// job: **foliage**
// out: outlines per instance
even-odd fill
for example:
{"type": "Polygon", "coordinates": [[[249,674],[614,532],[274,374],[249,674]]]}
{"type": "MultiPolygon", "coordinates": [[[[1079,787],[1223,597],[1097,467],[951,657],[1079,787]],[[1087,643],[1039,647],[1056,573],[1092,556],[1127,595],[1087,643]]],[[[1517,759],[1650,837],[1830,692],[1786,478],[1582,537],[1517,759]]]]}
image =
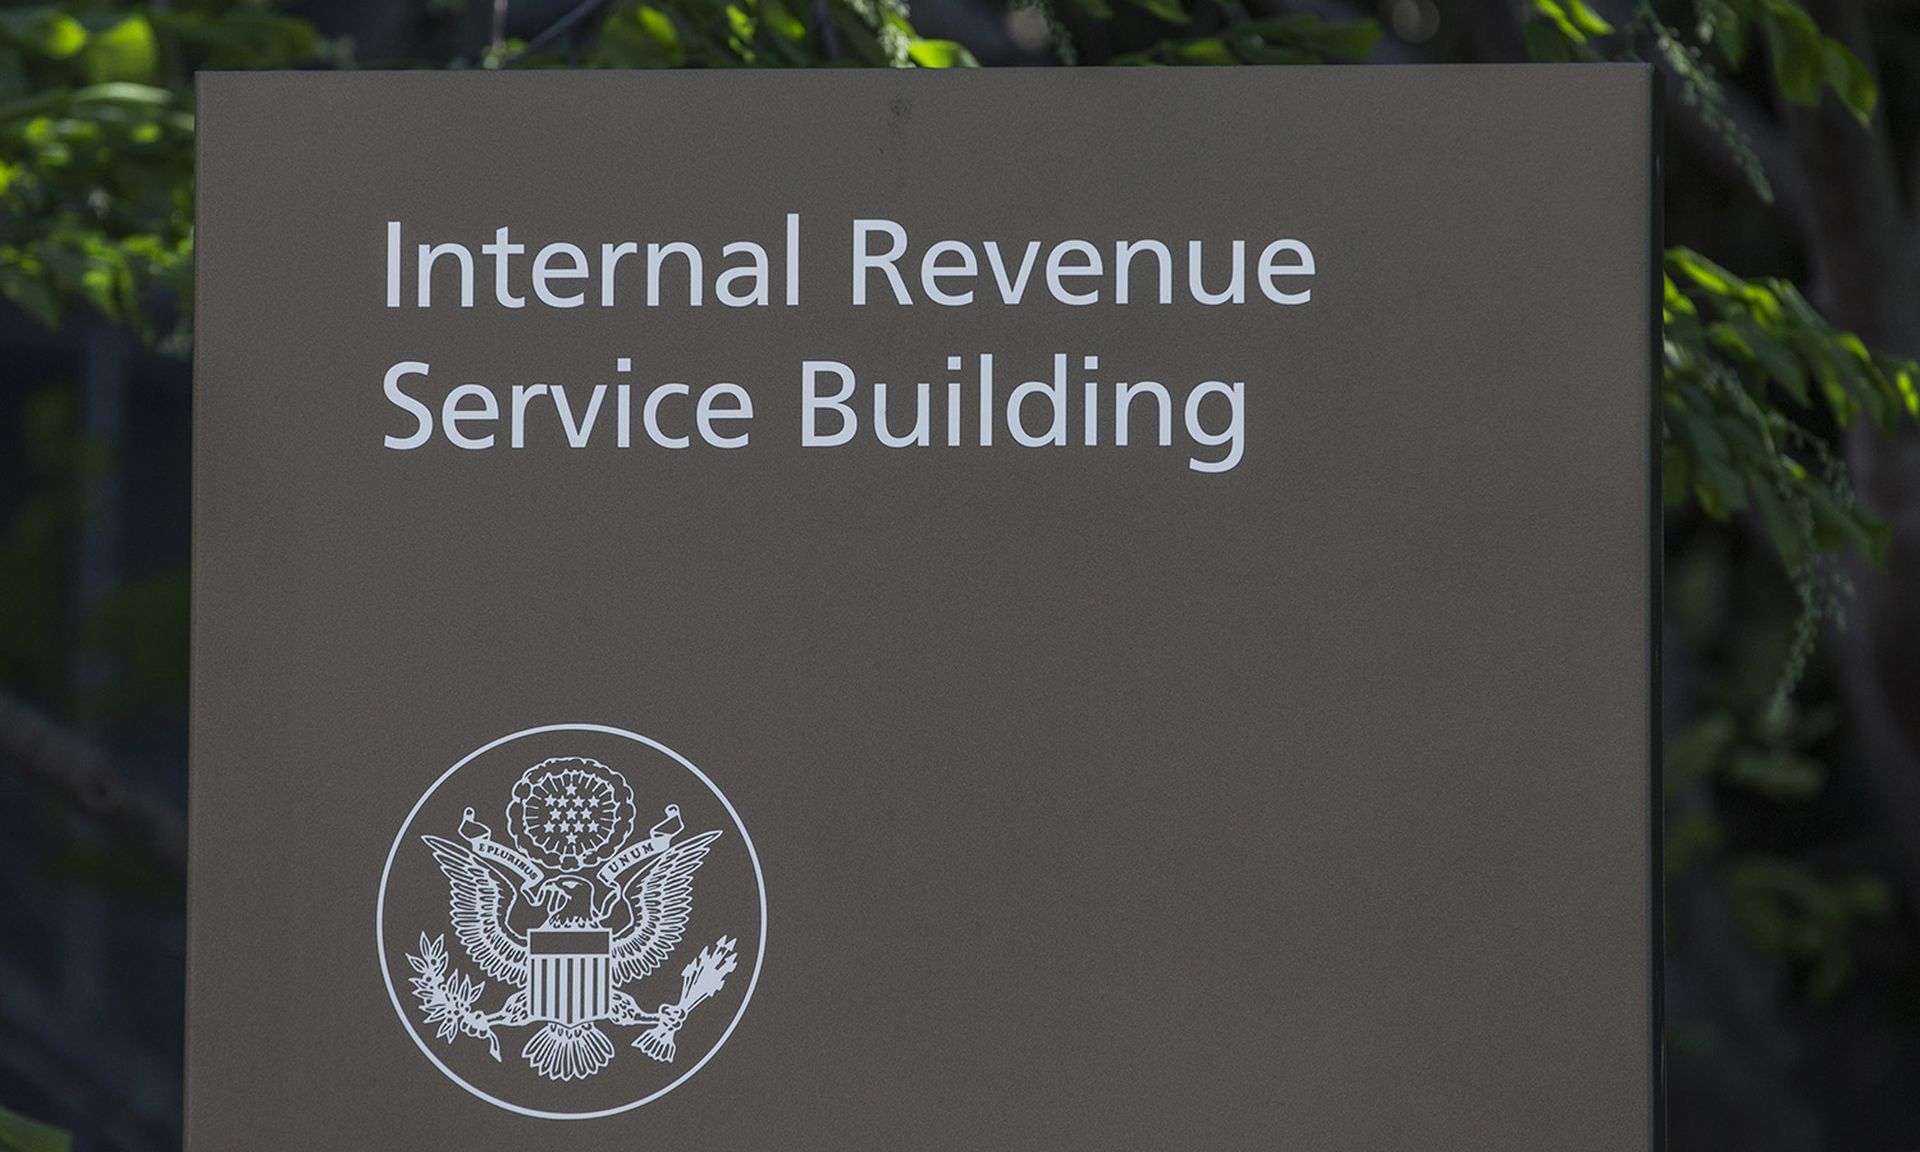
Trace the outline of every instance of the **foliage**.
{"type": "MultiPolygon", "coordinates": [[[[1653,58],[1665,66],[1679,87],[1681,98],[1724,143],[1739,170],[1763,201],[1772,202],[1772,188],[1748,138],[1727,112],[1725,91],[1708,58],[1710,52],[1736,71],[1746,62],[1753,41],[1765,41],[1776,87],[1790,103],[1817,108],[1830,89],[1863,126],[1870,122],[1879,101],[1878,85],[1870,70],[1842,43],[1821,33],[1809,14],[1790,0],[1693,0],[1693,40],[1664,21],[1649,1],[1641,0],[1617,56],[1634,58],[1633,39],[1643,40],[1653,58]]],[[[1608,41],[1621,33],[1582,0],[1532,0],[1525,32],[1530,57],[1541,62],[1592,62],[1611,58],[1608,41]]]]}
{"type": "MultiPolygon", "coordinates": [[[[1887,526],[1856,507],[1839,456],[1808,423],[1815,409],[1840,430],[1864,416],[1884,432],[1920,414],[1914,361],[1871,354],[1855,336],[1833,330],[1789,282],[1741,279],[1691,250],[1668,253],[1663,312],[1663,480],[1668,508],[1695,507],[1716,520],[1747,513],[1781,561],[1798,607],[1782,650],[1759,661],[1745,653],[1711,686],[1706,714],[1669,744],[1666,758],[1668,798],[1710,779],[1784,805],[1809,801],[1820,792],[1827,770],[1806,750],[1825,734],[1821,720],[1803,715],[1794,693],[1814,652],[1822,623],[1842,624],[1849,587],[1836,555],[1850,545],[1877,563],[1887,552],[1887,526]],[[1737,674],[1737,668],[1777,666],[1770,684],[1737,674]]],[[[1763,854],[1730,857],[1725,863],[1737,920],[1757,947],[1786,955],[1806,968],[1809,990],[1821,998],[1835,994],[1852,969],[1850,938],[1859,921],[1888,915],[1892,903],[1881,880],[1866,876],[1823,877],[1801,862],[1763,854]]],[[[1697,809],[1668,825],[1669,874],[1723,846],[1718,818],[1697,809]]],[[[1676,610],[1688,606],[1681,588],[1676,610]]]]}
{"type": "Polygon", "coordinates": [[[1842,430],[1864,412],[1882,431],[1892,432],[1900,418],[1920,416],[1913,360],[1872,354],[1857,337],[1830,327],[1791,283],[1775,279],[1745,281],[1690,250],[1668,252],[1664,303],[1665,495],[1669,507],[1695,498],[1704,511],[1719,518],[1753,507],[1790,573],[1802,571],[1819,553],[1831,553],[1850,543],[1878,562],[1885,557],[1887,527],[1853,506],[1838,461],[1785,405],[1802,412],[1819,403],[1842,430]],[[1808,463],[1794,458],[1795,449],[1813,457],[1808,463]]]}
{"type": "Polygon", "coordinates": [[[51,1127],[32,1121],[0,1106],[0,1152],[70,1152],[72,1145],[70,1137],[65,1133],[51,1127]]]}
{"type": "MultiPolygon", "coordinates": [[[[860,65],[882,67],[966,67],[977,63],[967,49],[955,42],[922,38],[911,23],[903,0],[726,0],[624,0],[611,6],[577,62],[589,67],[622,68],[860,65]]],[[[508,44],[508,53],[495,62],[548,67],[565,62],[553,49],[508,44]]]]}
{"type": "MultiPolygon", "coordinates": [[[[1795,697],[1824,624],[1843,625],[1849,587],[1839,557],[1849,545],[1878,564],[1886,556],[1888,527],[1856,506],[1843,463],[1821,428],[1845,429],[1863,415],[1884,433],[1920,414],[1913,361],[1871,353],[1855,335],[1834,330],[1790,283],[1780,279],[1745,280],[1683,247],[1666,254],[1662,393],[1664,502],[1670,510],[1697,510],[1713,520],[1756,523],[1779,559],[1798,608],[1782,645],[1737,654],[1705,690],[1706,713],[1667,745],[1665,770],[1669,812],[1665,850],[1669,879],[1719,853],[1738,920],[1753,945],[1800,963],[1817,998],[1835,994],[1852,969],[1851,938],[1860,921],[1889,915],[1892,901],[1883,882],[1872,876],[1825,877],[1803,862],[1762,853],[1726,853],[1724,822],[1711,808],[1684,808],[1681,794],[1712,781],[1781,804],[1805,803],[1820,793],[1828,772],[1808,751],[1826,732],[1823,717],[1806,715],[1795,697]],[[1757,667],[1778,669],[1760,682],[1739,672],[1757,667]]],[[[1530,54],[1544,62],[1633,58],[1642,44],[1678,80],[1682,97],[1722,139],[1757,194],[1770,202],[1772,191],[1747,139],[1733,122],[1707,52],[1737,70],[1755,41],[1765,41],[1775,88],[1791,103],[1817,107],[1829,90],[1865,126],[1878,106],[1878,86],[1860,60],[1789,0],[1697,0],[1692,42],[1642,2],[1629,28],[1619,31],[1581,0],[1533,0],[1526,32],[1530,54]]]]}
{"type": "MultiPolygon", "coordinates": [[[[1330,22],[1310,13],[1300,13],[1236,22],[1220,33],[1184,40],[1164,40],[1149,48],[1115,57],[1114,64],[1198,65],[1352,63],[1363,61],[1371,52],[1379,36],[1379,26],[1371,21],[1330,22]]],[[[1183,12],[1180,20],[1171,22],[1186,23],[1183,12]]]]}
{"type": "Polygon", "coordinates": [[[1871,875],[1856,875],[1834,880],[1824,879],[1799,860],[1751,855],[1731,863],[1729,871],[1734,916],[1750,941],[1763,951],[1782,955],[1804,967],[1808,992],[1819,1002],[1836,996],[1855,971],[1853,940],[1863,923],[1887,919],[1893,908],[1893,897],[1886,881],[1871,875]]]}
{"type": "MultiPolygon", "coordinates": [[[[1852,940],[1862,922],[1889,916],[1893,902],[1884,882],[1870,875],[1827,876],[1803,861],[1727,843],[1724,818],[1713,806],[1685,803],[1687,790],[1714,786],[1749,794],[1775,805],[1806,805],[1821,793],[1828,771],[1811,752],[1830,727],[1819,708],[1810,714],[1796,697],[1824,625],[1843,626],[1850,587],[1841,560],[1849,546],[1877,564],[1886,557],[1889,529],[1856,505],[1842,460],[1825,430],[1843,431],[1863,416],[1884,434],[1920,416],[1914,361],[1872,353],[1857,336],[1832,328],[1789,281],[1740,278],[1695,252],[1676,247],[1665,257],[1661,404],[1664,502],[1669,510],[1757,526],[1779,561],[1796,609],[1778,644],[1759,626],[1747,650],[1723,654],[1704,688],[1703,715],[1668,744],[1666,855],[1669,880],[1710,860],[1725,876],[1737,921],[1753,946],[1799,965],[1815,998],[1834,996],[1853,970],[1852,940]]],[[[1679,80],[1681,97],[1722,140],[1760,198],[1771,201],[1771,189],[1748,141],[1727,113],[1725,95],[1707,60],[1709,50],[1733,69],[1745,63],[1752,42],[1764,40],[1776,89],[1791,103],[1816,107],[1829,91],[1865,126],[1878,106],[1878,86],[1860,60],[1788,0],[1697,0],[1692,41],[1642,2],[1629,28],[1617,29],[1581,0],[1534,0],[1526,30],[1529,52],[1545,62],[1634,58],[1643,46],[1679,80]]]]}
{"type": "Polygon", "coordinates": [[[191,0],[178,5],[71,4],[18,7],[0,12],[0,291],[17,305],[53,324],[77,301],[152,335],[151,309],[164,298],[184,304],[188,297],[192,226],[192,69],[203,66],[287,67],[311,59],[318,43],[309,25],[235,0],[191,0]]]}
{"type": "Polygon", "coordinates": [[[1530,18],[1524,28],[1529,55],[1536,60],[1544,62],[1572,62],[1597,61],[1605,58],[1593,42],[1613,33],[1614,28],[1583,0],[1532,0],[1529,9],[1530,18]]]}
{"type": "MultiPolygon", "coordinates": [[[[1878,100],[1878,86],[1870,70],[1842,42],[1822,34],[1812,17],[1793,0],[1699,0],[1694,4],[1696,49],[1666,27],[1650,4],[1643,1],[1635,13],[1634,30],[1657,32],[1667,38],[1662,51],[1681,51],[1693,57],[1693,66],[1675,69],[1690,86],[1705,68],[1699,48],[1710,49],[1732,68],[1741,67],[1754,41],[1763,40],[1771,57],[1773,78],[1780,94],[1793,103],[1816,108],[1829,88],[1864,126],[1870,120],[1878,100]]],[[[1556,62],[1596,61],[1609,58],[1603,43],[1616,29],[1583,0],[1532,0],[1526,31],[1529,53],[1536,60],[1556,62]]]]}
{"type": "Polygon", "coordinates": [[[1651,43],[1653,58],[1665,65],[1678,84],[1681,101],[1699,116],[1704,126],[1721,140],[1746,182],[1765,203],[1773,203],[1773,190],[1762,165],[1745,133],[1727,110],[1726,94],[1699,46],[1688,42],[1674,29],[1652,16],[1650,9],[1643,9],[1641,22],[1651,43]]]}
{"type": "MultiPolygon", "coordinates": [[[[1780,632],[1717,667],[1698,721],[1671,744],[1665,766],[1671,795],[1710,784],[1787,806],[1819,797],[1828,772],[1815,752],[1831,723],[1798,694],[1823,624],[1842,622],[1848,589],[1840,559],[1849,548],[1877,561],[1886,553],[1887,528],[1858,508],[1830,435],[1861,421],[1887,431],[1916,417],[1916,365],[1871,352],[1853,335],[1834,330],[1789,282],[1742,278],[1683,248],[1666,254],[1662,402],[1666,505],[1673,512],[1756,532],[1776,557],[1791,609],[1780,632]]],[[[72,0],[0,9],[0,293],[51,325],[84,308],[181,347],[191,294],[194,70],[341,65],[351,51],[256,0],[72,0]]],[[[973,66],[967,47],[919,35],[902,0],[606,0],[525,41],[502,39],[477,58],[492,67],[973,66]]],[[[1881,102],[1872,72],[1790,0],[1692,0],[1680,27],[1644,1],[1618,26],[1585,0],[1529,0],[1524,32],[1529,54],[1544,62],[1650,58],[1663,66],[1763,199],[1772,196],[1763,169],[1730,113],[1716,66],[1737,72],[1764,56],[1767,76],[1786,101],[1812,107],[1831,95],[1866,125],[1881,102]]],[[[1363,61],[1380,35],[1373,20],[1330,21],[1308,13],[1257,15],[1238,0],[1015,0],[1042,8],[1060,60],[1080,59],[1097,32],[1106,61],[1142,65],[1219,65],[1363,61]]],[[[1886,890],[1870,877],[1823,878],[1802,862],[1728,845],[1721,817],[1711,810],[1682,812],[1667,829],[1670,873],[1714,862],[1726,872],[1738,919],[1756,945],[1802,963],[1814,992],[1829,995],[1847,977],[1847,941],[1861,920],[1886,914],[1886,890]]],[[[55,395],[34,408],[31,443],[56,455],[54,494],[28,503],[0,541],[0,598],[30,610],[0,613],[0,682],[15,686],[59,679],[61,595],[53,556],[80,515],[78,479],[90,458],[55,395]]],[[[145,684],[176,690],[181,651],[154,638],[184,635],[184,583],[177,573],[119,596],[92,625],[95,642],[165,655],[144,668],[145,684]]]]}
{"type": "MultiPolygon", "coordinates": [[[[148,5],[86,1],[0,9],[0,294],[51,325],[80,303],[151,338],[167,335],[183,348],[190,300],[193,194],[193,72],[200,68],[289,68],[328,62],[331,50],[308,23],[247,0],[192,0],[148,5]]],[[[835,62],[933,66],[970,65],[973,58],[959,44],[922,38],[912,29],[902,0],[826,0],[832,26],[816,38],[781,0],[676,0],[658,5],[624,2],[608,14],[585,62],[605,67],[799,65],[835,62]]],[[[517,59],[528,66],[557,61],[534,52],[517,59]]]]}
{"type": "Polygon", "coordinates": [[[1763,37],[1772,60],[1772,73],[1779,92],[1788,100],[1804,106],[1817,107],[1829,87],[1864,127],[1870,120],[1878,100],[1878,86],[1871,73],[1851,50],[1835,39],[1823,35],[1811,16],[1792,0],[1702,0],[1697,6],[1697,33],[1700,40],[1717,51],[1731,67],[1740,68],[1752,40],[1763,37]]]}

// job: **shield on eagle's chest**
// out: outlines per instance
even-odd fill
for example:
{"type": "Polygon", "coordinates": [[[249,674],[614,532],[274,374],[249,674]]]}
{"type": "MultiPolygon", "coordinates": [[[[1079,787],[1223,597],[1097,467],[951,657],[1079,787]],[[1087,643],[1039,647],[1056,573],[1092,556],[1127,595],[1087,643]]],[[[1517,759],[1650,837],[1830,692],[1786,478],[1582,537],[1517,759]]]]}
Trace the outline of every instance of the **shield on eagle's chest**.
{"type": "Polygon", "coordinates": [[[529,932],[529,1007],[532,1018],[570,1025],[599,1019],[611,1012],[611,935],[608,929],[534,929],[529,932]]]}

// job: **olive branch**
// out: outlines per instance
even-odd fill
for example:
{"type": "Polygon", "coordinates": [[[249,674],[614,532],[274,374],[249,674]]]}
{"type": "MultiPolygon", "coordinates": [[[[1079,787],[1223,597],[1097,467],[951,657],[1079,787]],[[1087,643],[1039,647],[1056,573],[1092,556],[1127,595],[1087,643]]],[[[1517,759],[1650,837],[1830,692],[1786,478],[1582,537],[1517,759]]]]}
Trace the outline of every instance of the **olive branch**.
{"type": "Polygon", "coordinates": [[[421,1005],[425,1022],[435,1026],[440,1040],[450,1042],[462,1033],[486,1040],[493,1059],[498,1063],[501,1059],[499,1040],[493,1031],[493,1019],[473,1006],[485,990],[486,982],[473,980],[456,970],[450,970],[443,935],[430,940],[422,933],[420,937],[421,955],[408,954],[407,958],[416,974],[410,981],[414,992],[421,1005]]]}

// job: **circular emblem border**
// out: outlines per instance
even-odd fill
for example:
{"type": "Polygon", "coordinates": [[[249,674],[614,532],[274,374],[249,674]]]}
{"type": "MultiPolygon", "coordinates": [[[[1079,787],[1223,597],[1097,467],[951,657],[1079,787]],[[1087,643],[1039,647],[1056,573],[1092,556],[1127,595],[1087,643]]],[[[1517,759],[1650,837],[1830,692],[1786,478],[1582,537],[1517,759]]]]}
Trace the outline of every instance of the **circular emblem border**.
{"type": "Polygon", "coordinates": [[[704,772],[676,751],[644,735],[616,727],[584,723],[566,723],[527,728],[496,739],[467,754],[438,777],[408,812],[395,836],[382,871],[376,910],[376,935],[381,973],[391,1004],[417,1047],[447,1078],[472,1095],[504,1110],[539,1119],[582,1120],[601,1118],[637,1109],[671,1092],[701,1070],[726,1043],[745,1014],[756,987],[764,959],[767,922],[766,888],[760,861],[746,827],[726,795],[704,772]],[[696,1062],[672,1082],[642,1098],[622,1106],[591,1112],[554,1112],[528,1108],[501,1099],[470,1084],[447,1066],[420,1036],[396,992],[388,962],[385,939],[385,903],[392,866],[403,839],[417,815],[439,788],[475,758],[522,737],[560,731],[584,731],[622,737],[655,749],[681,765],[711,791],[729,814],[745,845],[753,869],[759,896],[759,930],[753,969],[736,1013],[714,1045],[696,1062]]]}

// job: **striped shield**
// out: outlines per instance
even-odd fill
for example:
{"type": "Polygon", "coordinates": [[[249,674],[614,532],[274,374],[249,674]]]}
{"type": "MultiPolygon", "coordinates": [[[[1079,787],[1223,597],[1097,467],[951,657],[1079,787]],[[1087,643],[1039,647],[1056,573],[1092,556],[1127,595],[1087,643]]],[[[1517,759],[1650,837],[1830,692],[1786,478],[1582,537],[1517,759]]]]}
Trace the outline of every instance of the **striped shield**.
{"type": "Polygon", "coordinates": [[[611,935],[608,929],[536,929],[529,931],[529,1005],[532,1018],[569,1025],[600,1019],[611,1010],[611,935]]]}

